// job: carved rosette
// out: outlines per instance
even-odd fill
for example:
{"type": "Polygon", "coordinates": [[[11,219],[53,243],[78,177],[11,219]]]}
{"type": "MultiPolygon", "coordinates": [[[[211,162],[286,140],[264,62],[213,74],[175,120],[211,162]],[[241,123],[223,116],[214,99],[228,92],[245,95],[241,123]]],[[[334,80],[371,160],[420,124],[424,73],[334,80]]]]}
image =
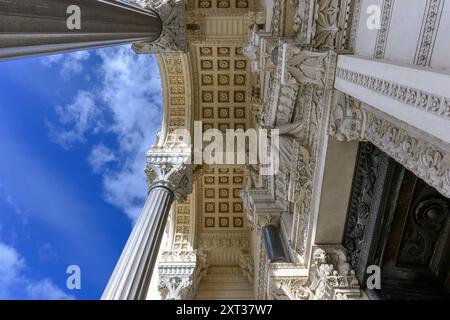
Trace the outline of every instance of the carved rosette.
{"type": "Polygon", "coordinates": [[[186,31],[185,1],[181,0],[130,0],[130,3],[140,6],[146,9],[151,9],[160,15],[163,25],[161,36],[155,42],[142,42],[134,43],[132,47],[136,53],[149,54],[164,53],[185,52],[187,48],[186,31]]]}
{"type": "Polygon", "coordinates": [[[175,196],[178,201],[184,201],[188,195],[192,192],[192,166],[190,163],[190,154],[185,151],[176,152],[172,150],[159,150],[151,149],[147,155],[147,163],[146,172],[148,179],[148,183],[150,188],[157,186],[163,186],[168,188],[173,191],[175,196]]]}

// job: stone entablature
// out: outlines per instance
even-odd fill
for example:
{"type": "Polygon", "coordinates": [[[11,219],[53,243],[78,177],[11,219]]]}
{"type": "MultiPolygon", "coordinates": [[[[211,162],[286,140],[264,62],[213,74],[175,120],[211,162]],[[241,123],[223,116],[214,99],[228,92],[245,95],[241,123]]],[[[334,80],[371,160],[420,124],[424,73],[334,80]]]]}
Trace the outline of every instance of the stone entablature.
{"type": "Polygon", "coordinates": [[[449,146],[445,144],[437,144],[427,139],[427,135],[417,132],[413,133],[404,128],[393,118],[381,113],[374,108],[356,99],[336,90],[334,96],[331,113],[330,126],[330,134],[339,140],[344,141],[358,140],[371,142],[436,189],[444,195],[450,198],[450,159],[449,146]]]}

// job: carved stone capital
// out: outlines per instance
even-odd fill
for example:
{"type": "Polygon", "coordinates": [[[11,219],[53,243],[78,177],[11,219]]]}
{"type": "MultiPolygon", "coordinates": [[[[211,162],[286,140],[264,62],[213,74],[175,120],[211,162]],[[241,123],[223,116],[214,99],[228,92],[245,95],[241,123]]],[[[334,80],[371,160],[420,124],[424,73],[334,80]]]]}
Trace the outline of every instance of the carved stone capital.
{"type": "Polygon", "coordinates": [[[153,42],[142,42],[134,43],[132,47],[136,53],[150,54],[162,53],[185,52],[187,48],[186,31],[185,1],[181,0],[130,0],[131,3],[157,12],[161,19],[163,24],[163,29],[160,38],[153,42]]]}
{"type": "Polygon", "coordinates": [[[157,185],[166,187],[173,191],[175,196],[178,201],[184,201],[188,195],[192,192],[192,166],[190,163],[190,153],[183,151],[177,152],[177,151],[161,149],[151,149],[147,155],[147,163],[146,172],[150,188],[157,185]]]}
{"type": "Polygon", "coordinates": [[[329,134],[334,137],[339,141],[345,141],[362,140],[365,131],[367,115],[365,111],[361,106],[361,102],[339,91],[335,90],[333,94],[333,99],[331,107],[330,122],[329,134]]]}
{"type": "Polygon", "coordinates": [[[197,270],[198,270],[197,251],[167,251],[162,253],[161,260],[158,265],[159,279],[158,289],[163,300],[182,300],[191,299],[195,296],[197,285],[197,270]]]}

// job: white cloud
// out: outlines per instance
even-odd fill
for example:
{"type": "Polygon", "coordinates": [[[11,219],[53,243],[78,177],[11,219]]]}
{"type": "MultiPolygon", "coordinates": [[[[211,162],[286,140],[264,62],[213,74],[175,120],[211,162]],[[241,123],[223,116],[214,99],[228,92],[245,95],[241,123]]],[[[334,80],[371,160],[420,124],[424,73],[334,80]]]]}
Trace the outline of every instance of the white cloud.
{"type": "Polygon", "coordinates": [[[99,173],[103,171],[105,169],[105,165],[116,160],[116,157],[112,150],[102,144],[94,146],[88,159],[90,165],[95,173],[99,173]]]}
{"type": "Polygon", "coordinates": [[[0,241],[0,298],[8,299],[12,297],[9,291],[12,286],[17,283],[24,282],[20,275],[20,273],[24,266],[24,262],[23,260],[15,249],[6,245],[0,241]]]}
{"type": "Polygon", "coordinates": [[[15,299],[19,298],[26,299],[56,299],[61,300],[74,299],[74,297],[65,293],[59,288],[48,278],[36,281],[29,278],[23,273],[26,265],[23,257],[18,253],[16,249],[0,241],[0,299],[15,299]]]}
{"type": "Polygon", "coordinates": [[[55,125],[50,125],[52,135],[56,141],[66,148],[76,142],[85,142],[85,136],[87,132],[102,134],[113,134],[116,142],[113,149],[110,145],[93,145],[88,161],[95,173],[102,174],[104,197],[106,201],[121,208],[132,220],[136,218],[146,197],[146,182],[144,174],[145,160],[146,153],[153,143],[161,124],[161,82],[155,57],[147,55],[137,55],[127,46],[123,46],[96,50],[96,54],[100,57],[100,63],[96,70],[99,81],[91,91],[79,91],[73,103],[56,109],[60,122],[58,130],[54,130],[55,125]],[[118,164],[113,170],[107,165],[113,161],[118,164]]]}
{"type": "Polygon", "coordinates": [[[60,122],[60,126],[56,126],[51,123],[48,123],[51,138],[62,146],[66,148],[75,142],[83,142],[85,139],[85,135],[89,130],[96,131],[102,127],[101,111],[99,107],[97,107],[92,93],[85,91],[79,91],[72,103],[64,106],[57,106],[55,110],[60,122]]]}
{"type": "Polygon", "coordinates": [[[58,65],[60,69],[59,72],[61,76],[64,80],[68,80],[72,76],[80,73],[84,70],[83,66],[83,62],[87,60],[90,55],[88,51],[77,51],[72,53],[60,54],[46,56],[42,59],[42,63],[46,66],[58,65]]]}
{"type": "Polygon", "coordinates": [[[49,279],[45,279],[32,283],[26,286],[26,291],[31,300],[73,300],[75,297],[69,295],[64,292],[59,288],[49,279]]]}

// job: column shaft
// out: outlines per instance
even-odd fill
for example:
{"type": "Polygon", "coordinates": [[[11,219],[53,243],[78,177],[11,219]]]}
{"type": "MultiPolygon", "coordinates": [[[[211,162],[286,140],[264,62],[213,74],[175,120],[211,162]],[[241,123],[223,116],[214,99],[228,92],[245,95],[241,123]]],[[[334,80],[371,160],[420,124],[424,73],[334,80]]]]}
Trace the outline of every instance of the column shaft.
{"type": "Polygon", "coordinates": [[[138,8],[115,0],[23,0],[19,1],[7,0],[0,0],[0,60],[10,59],[22,56],[45,54],[99,47],[141,41],[154,41],[160,37],[162,30],[162,23],[158,14],[151,10],[138,8]],[[69,30],[67,26],[67,19],[72,15],[66,11],[71,4],[80,7],[80,30],[69,30]]]}
{"type": "Polygon", "coordinates": [[[174,193],[166,187],[156,186],[150,190],[147,200],[139,218],[136,223],[104,292],[101,299],[109,300],[136,299],[145,299],[162,238],[164,229],[171,206],[174,200],[174,193]]]}

